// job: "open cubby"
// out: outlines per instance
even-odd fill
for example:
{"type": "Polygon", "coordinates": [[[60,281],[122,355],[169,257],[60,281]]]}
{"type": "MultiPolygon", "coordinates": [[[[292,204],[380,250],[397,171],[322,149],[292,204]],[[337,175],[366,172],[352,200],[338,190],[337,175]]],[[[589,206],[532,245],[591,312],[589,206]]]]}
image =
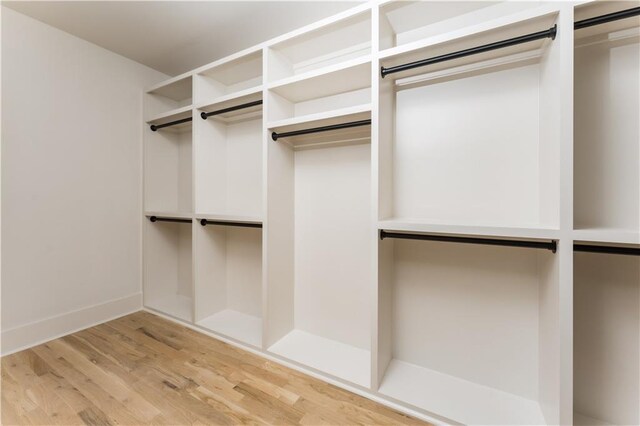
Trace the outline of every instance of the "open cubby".
{"type": "MultiPolygon", "coordinates": [[[[640,128],[638,121],[640,108],[640,16],[586,28],[575,30],[574,76],[574,228],[610,234],[610,240],[614,241],[615,235],[623,232],[635,234],[636,241],[640,233],[640,128]]],[[[576,9],[576,21],[604,14],[639,6],[640,2],[601,2],[576,9]]]]}
{"type": "MultiPolygon", "coordinates": [[[[506,49],[494,51],[491,57],[473,56],[386,76],[380,83],[380,141],[382,158],[380,219],[437,224],[553,229],[559,227],[559,176],[560,118],[558,113],[560,94],[556,89],[560,76],[560,45],[548,38],[517,46],[521,51],[506,49]]],[[[549,14],[524,21],[521,26],[512,25],[437,46],[437,54],[500,40],[534,31],[549,30],[555,23],[556,15],[549,14]]],[[[390,64],[398,64],[397,57],[390,64]]]]}
{"type": "Polygon", "coordinates": [[[145,102],[144,106],[146,121],[161,119],[166,119],[171,122],[171,117],[178,113],[182,113],[186,110],[189,110],[192,103],[192,80],[191,76],[187,76],[180,78],[171,80],[167,83],[163,83],[148,90],[145,95],[145,102]]]}
{"type": "Polygon", "coordinates": [[[285,40],[268,47],[268,81],[272,82],[303,74],[368,55],[371,53],[371,11],[365,11],[311,31],[285,40]]]}
{"type": "Polygon", "coordinates": [[[268,250],[270,260],[274,266],[268,273],[268,308],[271,315],[268,324],[267,346],[270,352],[346,381],[367,387],[370,383],[370,298],[365,296],[371,287],[372,273],[371,244],[375,235],[371,218],[370,175],[371,152],[370,143],[296,150],[286,143],[269,141],[269,155],[278,169],[270,177],[273,188],[269,211],[268,231],[274,235],[268,250]]]}
{"type": "Polygon", "coordinates": [[[601,425],[605,424],[636,425],[640,423],[640,258],[635,256],[595,253],[574,253],[574,342],[573,353],[574,425],[601,425]]]}
{"type": "MultiPolygon", "coordinates": [[[[260,219],[262,215],[262,176],[263,164],[262,153],[263,147],[262,110],[261,105],[209,117],[205,120],[197,116],[195,125],[195,175],[196,213],[260,219]]],[[[209,107],[209,109],[217,110],[259,99],[258,93],[247,97],[209,107]]]]}
{"type": "Polygon", "coordinates": [[[193,304],[192,257],[192,223],[151,222],[145,219],[144,243],[145,247],[144,262],[144,305],[162,313],[188,322],[192,321],[193,304]]]}
{"type": "Polygon", "coordinates": [[[145,198],[144,207],[146,212],[152,212],[176,214],[192,212],[192,123],[188,122],[179,125],[168,127],[153,131],[147,127],[144,131],[144,194],[145,198]]]}
{"type": "Polygon", "coordinates": [[[257,228],[211,225],[203,226],[197,225],[195,246],[198,257],[195,267],[195,321],[197,325],[249,345],[260,348],[262,343],[262,230],[257,228]]]}
{"type": "Polygon", "coordinates": [[[233,96],[234,94],[241,93],[260,87],[262,84],[263,66],[262,49],[260,49],[234,59],[215,64],[202,70],[195,74],[194,79],[196,87],[196,104],[198,105],[220,99],[233,96]]]}
{"type": "Polygon", "coordinates": [[[539,2],[476,1],[398,1],[384,3],[380,8],[380,46],[381,50],[397,47],[454,32],[464,28],[519,12],[539,5],[539,2]]]}
{"type": "Polygon", "coordinates": [[[556,297],[559,284],[557,255],[548,250],[477,245],[441,242],[385,239],[379,243],[379,372],[381,376],[380,393],[451,421],[467,424],[545,424],[541,403],[546,397],[547,380],[553,374],[547,362],[555,357],[557,342],[550,337],[557,326],[556,297]]]}
{"type": "Polygon", "coordinates": [[[350,115],[363,113],[370,116],[371,104],[371,64],[368,59],[352,61],[344,67],[330,72],[316,75],[309,78],[289,81],[284,84],[272,85],[268,93],[269,110],[267,127],[274,128],[300,125],[305,126],[307,122],[320,121],[350,115]]]}

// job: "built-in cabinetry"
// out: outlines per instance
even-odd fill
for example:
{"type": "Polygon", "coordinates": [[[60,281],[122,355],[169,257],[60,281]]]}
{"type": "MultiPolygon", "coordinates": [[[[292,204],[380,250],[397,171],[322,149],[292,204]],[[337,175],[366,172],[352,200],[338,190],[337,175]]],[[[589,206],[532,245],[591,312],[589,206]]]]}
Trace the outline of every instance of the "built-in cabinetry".
{"type": "Polygon", "coordinates": [[[299,368],[432,421],[485,424],[637,424],[640,420],[640,237],[639,2],[503,2],[385,1],[368,3],[163,82],[145,92],[144,187],[144,299],[147,308],[299,368]]]}
{"type": "Polygon", "coordinates": [[[574,258],[573,393],[574,423],[587,425],[604,424],[640,424],[640,257],[640,107],[640,22],[638,2],[604,2],[581,5],[575,9],[574,66],[574,227],[575,253],[574,258]],[[612,20],[597,24],[599,16],[611,17],[635,15],[636,16],[612,20]]]}

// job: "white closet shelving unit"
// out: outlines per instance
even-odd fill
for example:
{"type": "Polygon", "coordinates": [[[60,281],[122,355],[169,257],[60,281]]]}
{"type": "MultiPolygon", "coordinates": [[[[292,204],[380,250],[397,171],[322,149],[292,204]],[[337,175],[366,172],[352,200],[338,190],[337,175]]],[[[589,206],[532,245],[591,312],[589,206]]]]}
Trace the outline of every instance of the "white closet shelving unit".
{"type": "Polygon", "coordinates": [[[248,348],[431,421],[446,423],[521,424],[637,424],[640,420],[640,265],[640,248],[639,17],[618,19],[574,31],[574,22],[640,7],[640,2],[501,2],[381,1],[368,3],[163,82],[145,93],[146,128],[144,147],[144,207],[145,221],[144,274],[145,306],[242,347],[248,348]]]}
{"type": "Polygon", "coordinates": [[[575,32],[574,81],[574,236],[578,250],[600,250],[599,246],[613,247],[611,252],[576,252],[574,256],[574,360],[573,377],[574,423],[587,425],[602,424],[640,424],[640,261],[638,257],[614,252],[627,249],[636,250],[640,242],[640,125],[640,17],[622,19],[595,26],[588,26],[588,19],[640,6],[640,2],[612,2],[580,5],[575,11],[575,20],[582,23],[575,32]]]}

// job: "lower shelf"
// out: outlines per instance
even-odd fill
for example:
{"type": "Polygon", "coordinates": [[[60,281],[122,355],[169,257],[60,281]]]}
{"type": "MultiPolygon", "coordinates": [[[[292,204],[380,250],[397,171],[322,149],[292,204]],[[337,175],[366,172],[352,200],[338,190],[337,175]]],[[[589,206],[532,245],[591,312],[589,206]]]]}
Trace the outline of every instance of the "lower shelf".
{"type": "Polygon", "coordinates": [[[394,359],[390,362],[379,390],[380,393],[396,400],[404,402],[463,424],[544,424],[545,421],[538,403],[528,399],[415,365],[394,359]]]}
{"type": "Polygon", "coordinates": [[[364,387],[370,386],[370,351],[325,338],[300,330],[293,330],[269,348],[270,352],[331,375],[364,387]]]}
{"type": "Polygon", "coordinates": [[[188,322],[192,322],[192,299],[189,297],[181,295],[172,295],[153,300],[145,303],[146,306],[160,312],[177,318],[188,322]]]}
{"type": "Polygon", "coordinates": [[[226,309],[197,322],[197,325],[206,329],[250,345],[260,348],[262,337],[262,322],[261,318],[253,316],[234,310],[226,309]]]}

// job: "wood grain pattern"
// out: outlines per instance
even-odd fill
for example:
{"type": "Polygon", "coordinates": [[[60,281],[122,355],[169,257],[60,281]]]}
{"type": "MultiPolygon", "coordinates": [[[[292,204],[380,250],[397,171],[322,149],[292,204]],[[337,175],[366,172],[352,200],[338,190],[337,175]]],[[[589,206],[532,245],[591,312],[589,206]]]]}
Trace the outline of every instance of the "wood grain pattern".
{"type": "Polygon", "coordinates": [[[61,425],[171,424],[262,425],[266,424],[289,425],[424,424],[417,420],[366,399],[224,343],[146,312],[138,312],[2,358],[2,423],[6,425],[18,424],[61,425]]]}

